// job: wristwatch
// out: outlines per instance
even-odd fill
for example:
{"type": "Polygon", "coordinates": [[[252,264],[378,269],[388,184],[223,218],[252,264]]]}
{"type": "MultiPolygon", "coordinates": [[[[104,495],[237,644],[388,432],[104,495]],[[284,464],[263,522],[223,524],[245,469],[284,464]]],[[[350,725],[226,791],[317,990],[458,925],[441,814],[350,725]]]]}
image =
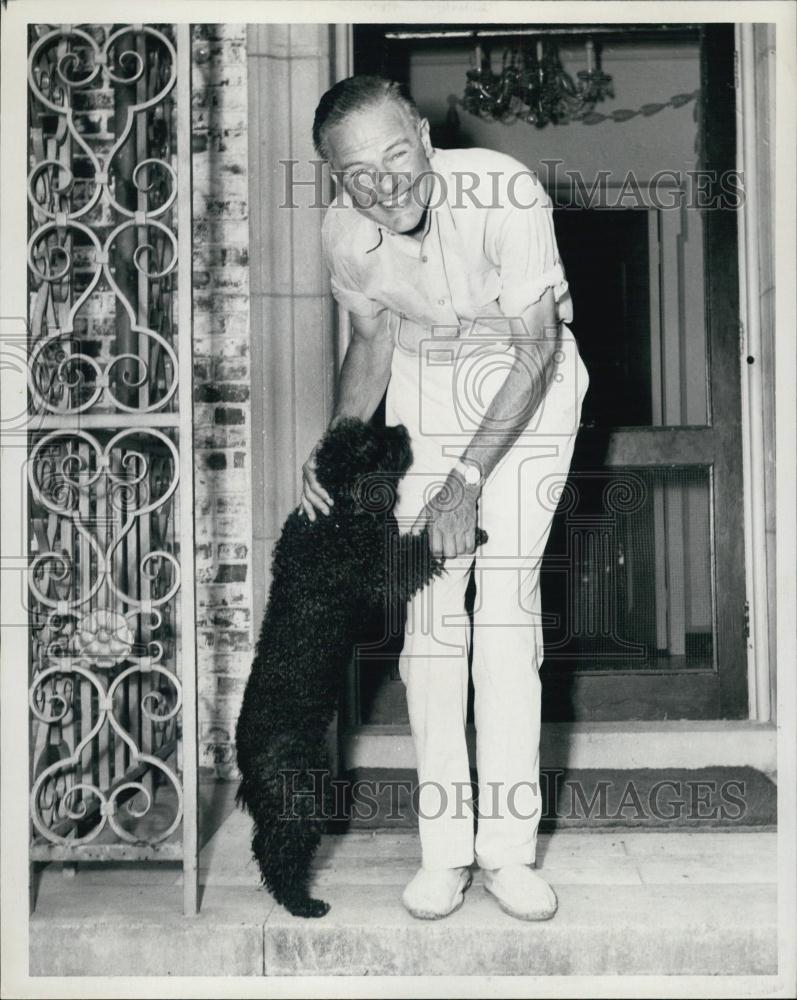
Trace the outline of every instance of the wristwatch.
{"type": "Polygon", "coordinates": [[[481,471],[481,467],[475,463],[461,459],[456,462],[454,468],[463,478],[468,485],[481,488],[484,482],[484,478],[481,471]]]}

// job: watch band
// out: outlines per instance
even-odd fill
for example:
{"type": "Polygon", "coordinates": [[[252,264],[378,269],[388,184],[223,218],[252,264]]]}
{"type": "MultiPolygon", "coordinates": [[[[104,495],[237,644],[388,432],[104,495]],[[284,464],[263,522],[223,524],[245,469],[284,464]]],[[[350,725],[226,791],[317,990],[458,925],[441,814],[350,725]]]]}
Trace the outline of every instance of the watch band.
{"type": "Polygon", "coordinates": [[[468,485],[482,487],[484,479],[480,466],[475,463],[469,462],[459,459],[455,464],[454,468],[463,478],[468,485]]]}

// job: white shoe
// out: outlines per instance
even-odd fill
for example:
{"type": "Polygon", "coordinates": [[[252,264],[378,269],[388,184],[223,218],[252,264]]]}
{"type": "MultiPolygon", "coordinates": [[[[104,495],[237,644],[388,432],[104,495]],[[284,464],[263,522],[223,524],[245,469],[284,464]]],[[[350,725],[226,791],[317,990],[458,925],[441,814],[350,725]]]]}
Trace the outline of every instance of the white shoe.
{"type": "Polygon", "coordinates": [[[420,869],[407,886],[402,895],[402,903],[414,917],[421,919],[438,919],[448,916],[459,908],[464,901],[464,893],[471,883],[472,877],[469,868],[456,868],[437,870],[420,869]]]}
{"type": "Polygon", "coordinates": [[[503,910],[515,918],[529,921],[550,919],[556,912],[558,905],[557,897],[549,884],[528,865],[515,864],[492,870],[484,870],[484,882],[486,890],[494,896],[503,910]]]}

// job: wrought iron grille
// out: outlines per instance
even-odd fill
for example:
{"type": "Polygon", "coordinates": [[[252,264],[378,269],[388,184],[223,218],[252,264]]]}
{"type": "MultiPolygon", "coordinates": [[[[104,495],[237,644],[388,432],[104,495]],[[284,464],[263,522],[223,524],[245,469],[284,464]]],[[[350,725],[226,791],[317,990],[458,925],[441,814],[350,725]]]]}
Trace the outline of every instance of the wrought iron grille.
{"type": "Polygon", "coordinates": [[[30,29],[28,69],[29,333],[28,379],[31,420],[28,468],[30,527],[30,804],[33,860],[184,859],[187,910],[195,909],[196,775],[191,413],[190,42],[188,26],[112,25],[36,26],[30,29]]]}

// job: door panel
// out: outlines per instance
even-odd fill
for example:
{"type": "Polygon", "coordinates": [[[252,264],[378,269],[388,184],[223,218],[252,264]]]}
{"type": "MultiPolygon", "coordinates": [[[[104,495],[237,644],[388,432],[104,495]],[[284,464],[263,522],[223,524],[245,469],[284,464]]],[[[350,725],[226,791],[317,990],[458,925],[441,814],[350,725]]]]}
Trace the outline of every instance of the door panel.
{"type": "MultiPolygon", "coordinates": [[[[558,211],[556,221],[558,243],[574,293],[574,332],[592,379],[568,483],[574,502],[560,505],[547,552],[542,587],[547,655],[543,666],[544,716],[547,720],[744,717],[747,713],[738,324],[736,213],[727,207],[696,208],[660,210],[648,228],[654,236],[644,247],[639,221],[624,210],[558,211]],[[640,293],[621,304],[616,293],[633,273],[640,280],[642,258],[650,270],[649,312],[640,305],[640,293]],[[695,258],[694,231],[700,232],[703,263],[698,282],[683,261],[695,258]],[[635,508],[622,511],[612,506],[612,490],[635,508]],[[611,246],[613,252],[584,254],[583,246],[611,246]]],[[[721,171],[734,168],[733,31],[719,24],[702,31],[702,169],[715,171],[716,191],[721,171]]]]}

